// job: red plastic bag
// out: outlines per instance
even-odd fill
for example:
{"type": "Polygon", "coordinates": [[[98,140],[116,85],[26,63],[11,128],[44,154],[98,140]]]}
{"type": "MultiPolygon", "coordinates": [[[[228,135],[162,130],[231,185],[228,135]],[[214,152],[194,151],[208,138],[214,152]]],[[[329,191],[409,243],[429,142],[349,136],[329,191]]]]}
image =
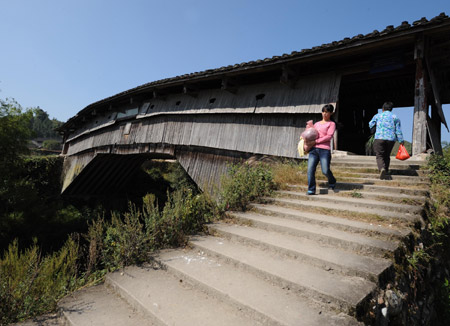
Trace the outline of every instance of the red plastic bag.
{"type": "Polygon", "coordinates": [[[410,156],[407,151],[404,145],[402,144],[400,144],[397,155],[396,154],[396,159],[403,160],[409,159],[410,157],[410,156]]]}

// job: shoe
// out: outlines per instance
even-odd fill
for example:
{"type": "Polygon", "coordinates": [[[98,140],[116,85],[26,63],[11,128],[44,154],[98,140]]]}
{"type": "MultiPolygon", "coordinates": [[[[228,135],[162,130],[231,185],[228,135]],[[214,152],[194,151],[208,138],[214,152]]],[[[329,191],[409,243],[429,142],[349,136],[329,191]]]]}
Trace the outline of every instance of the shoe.
{"type": "Polygon", "coordinates": [[[315,192],[311,191],[307,191],[306,195],[315,195],[315,192]]]}
{"type": "Polygon", "coordinates": [[[336,192],[335,187],[336,187],[336,183],[334,184],[332,184],[328,186],[329,191],[336,192]]]}
{"type": "Polygon", "coordinates": [[[386,169],[383,168],[380,173],[380,180],[385,180],[387,179],[388,173],[386,170],[386,169]]]}

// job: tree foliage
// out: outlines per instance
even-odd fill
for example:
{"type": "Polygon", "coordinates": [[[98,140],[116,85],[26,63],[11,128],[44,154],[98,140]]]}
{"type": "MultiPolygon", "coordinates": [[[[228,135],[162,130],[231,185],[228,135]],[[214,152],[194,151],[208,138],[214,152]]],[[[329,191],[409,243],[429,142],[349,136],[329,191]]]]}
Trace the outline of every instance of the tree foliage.
{"type": "Polygon", "coordinates": [[[57,156],[51,157],[30,157],[28,148],[29,142],[36,134],[31,127],[34,116],[43,113],[33,109],[24,110],[15,100],[0,100],[0,236],[0,249],[4,249],[13,238],[19,238],[19,245],[28,245],[33,237],[37,237],[40,241],[44,240],[49,243],[59,241],[62,236],[66,237],[63,231],[69,232],[68,227],[73,228],[76,223],[71,221],[79,217],[65,208],[59,197],[60,189],[60,177],[62,166],[62,158],[57,156]],[[68,225],[64,229],[63,225],[68,225]]]}
{"type": "Polygon", "coordinates": [[[0,100],[0,173],[4,178],[7,177],[15,171],[18,165],[21,165],[22,159],[21,155],[28,153],[28,141],[34,136],[34,132],[30,129],[30,125],[33,114],[33,110],[23,110],[19,104],[13,100],[0,100]]]}
{"type": "Polygon", "coordinates": [[[45,138],[58,139],[60,138],[59,134],[54,130],[63,124],[61,122],[55,119],[50,119],[48,113],[38,107],[32,110],[34,113],[31,119],[30,124],[32,129],[35,133],[35,137],[41,138],[45,138]]]}

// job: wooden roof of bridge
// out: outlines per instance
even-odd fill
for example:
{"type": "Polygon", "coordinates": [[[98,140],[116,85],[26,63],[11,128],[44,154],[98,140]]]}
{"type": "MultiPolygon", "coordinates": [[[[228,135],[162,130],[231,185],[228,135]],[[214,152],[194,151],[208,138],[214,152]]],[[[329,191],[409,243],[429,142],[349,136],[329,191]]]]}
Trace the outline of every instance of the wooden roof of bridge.
{"type": "MultiPolygon", "coordinates": [[[[67,121],[59,130],[64,132],[79,123],[84,115],[90,114],[95,110],[105,109],[122,101],[129,101],[129,98],[149,97],[156,92],[167,93],[180,93],[186,85],[199,89],[220,88],[224,78],[239,78],[239,84],[251,84],[257,82],[271,80],[280,75],[280,70],[291,69],[300,74],[314,74],[329,71],[335,68],[357,72],[367,70],[367,57],[370,61],[370,53],[380,53],[380,51],[388,51],[392,47],[408,49],[411,53],[417,35],[421,33],[432,38],[436,49],[433,53],[433,59],[444,79],[442,83],[446,89],[450,87],[450,19],[445,13],[441,14],[429,20],[425,18],[415,21],[411,24],[406,21],[395,27],[391,25],[380,31],[375,30],[365,35],[360,34],[337,41],[279,56],[211,69],[159,80],[155,81],[133,88],[96,102],[89,105],[67,121]],[[358,64],[365,68],[358,68],[358,64]]],[[[441,97],[443,103],[450,103],[450,91],[441,97]]]]}

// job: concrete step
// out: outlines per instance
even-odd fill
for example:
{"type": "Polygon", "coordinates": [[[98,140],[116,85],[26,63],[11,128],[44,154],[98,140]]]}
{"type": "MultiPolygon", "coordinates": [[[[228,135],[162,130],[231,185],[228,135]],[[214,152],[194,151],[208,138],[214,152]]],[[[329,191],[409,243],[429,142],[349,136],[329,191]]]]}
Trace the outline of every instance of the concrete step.
{"type": "MultiPolygon", "coordinates": [[[[393,186],[400,187],[406,187],[423,188],[427,186],[428,182],[421,181],[415,180],[380,180],[379,177],[374,178],[354,177],[338,177],[338,181],[359,183],[368,184],[373,184],[393,186]]],[[[322,177],[319,178],[322,179],[322,177]]]]}
{"type": "Polygon", "coordinates": [[[58,305],[61,313],[61,324],[69,326],[84,326],[88,325],[109,326],[121,326],[125,325],[134,326],[150,326],[159,325],[149,320],[143,315],[135,310],[123,300],[104,285],[98,285],[77,291],[61,300],[58,305]]]}
{"type": "Polygon", "coordinates": [[[379,210],[384,210],[392,212],[408,212],[412,214],[419,214],[424,209],[420,206],[403,204],[399,204],[390,202],[384,202],[366,198],[349,197],[337,196],[332,192],[325,195],[320,194],[316,196],[308,196],[305,192],[287,191],[276,191],[276,196],[280,198],[290,198],[303,200],[316,201],[326,201],[329,206],[333,206],[336,204],[342,204],[348,207],[356,207],[372,209],[379,210]]]}
{"type": "MultiPolygon", "coordinates": [[[[254,275],[246,270],[238,269],[235,265],[226,263],[222,260],[218,260],[215,256],[206,254],[205,251],[191,250],[169,250],[161,253],[156,258],[169,272],[175,275],[184,282],[192,284],[209,295],[237,307],[246,315],[251,316],[252,320],[263,325],[296,325],[300,326],[329,325],[360,325],[355,319],[345,314],[333,312],[330,308],[330,304],[312,300],[295,289],[287,286],[281,287],[273,282],[269,282],[254,275]]],[[[223,246],[224,242],[220,239],[212,237],[206,238],[200,237],[223,246]]],[[[291,271],[294,275],[298,271],[291,271]]]]}
{"type": "MultiPolygon", "coordinates": [[[[376,192],[383,193],[389,196],[392,194],[401,194],[415,196],[428,196],[428,188],[410,188],[398,187],[386,185],[378,185],[367,183],[358,183],[346,182],[338,181],[336,185],[336,190],[363,190],[369,192],[376,192]]],[[[322,180],[318,180],[317,187],[322,188],[328,189],[328,183],[322,180]]],[[[291,189],[295,189],[297,187],[301,187],[305,185],[294,185],[292,184],[287,186],[291,189]]],[[[327,191],[322,193],[327,193],[327,191]]]]}
{"type": "MultiPolygon", "coordinates": [[[[365,190],[364,188],[360,189],[339,189],[339,186],[336,192],[329,191],[327,186],[321,186],[323,187],[318,187],[317,192],[321,194],[326,194],[339,196],[343,196],[356,197],[360,195],[362,199],[363,198],[387,202],[395,202],[405,204],[416,203],[416,205],[423,205],[426,200],[425,196],[405,194],[403,193],[393,193],[377,192],[377,189],[373,189],[372,191],[365,190]]],[[[287,189],[297,192],[302,192],[306,193],[308,188],[307,185],[292,185],[287,189]]]]}
{"type": "MultiPolygon", "coordinates": [[[[350,165],[344,166],[340,166],[338,165],[332,166],[332,170],[335,171],[353,173],[364,173],[379,174],[379,170],[378,170],[377,166],[373,165],[374,166],[368,166],[363,164],[358,167],[350,165]]],[[[427,169],[406,169],[404,168],[400,169],[396,169],[390,168],[391,175],[396,176],[413,176],[427,178],[429,173],[427,169]]]]}
{"type": "MultiPolygon", "coordinates": [[[[331,162],[333,164],[339,165],[340,164],[344,165],[344,164],[352,166],[364,165],[367,166],[377,166],[376,161],[376,156],[357,156],[337,157],[333,155],[331,162]]],[[[403,161],[395,159],[395,157],[391,155],[390,164],[390,168],[411,169],[418,169],[422,166],[426,165],[427,160],[422,158],[418,159],[413,158],[403,161]]]]}
{"type": "MultiPolygon", "coordinates": [[[[360,162],[362,163],[346,163],[342,162],[338,163],[332,160],[330,165],[332,171],[336,170],[337,171],[355,171],[362,172],[366,171],[370,173],[375,173],[379,172],[377,165],[375,164],[360,162]]],[[[391,164],[389,170],[394,172],[395,175],[413,175],[422,176],[426,175],[426,171],[423,167],[419,165],[415,165],[407,166],[391,164]]]]}
{"type": "MultiPolygon", "coordinates": [[[[379,209],[350,206],[342,203],[330,205],[326,200],[326,197],[323,201],[303,200],[287,198],[265,198],[266,202],[276,205],[298,209],[317,210],[324,210],[330,212],[335,212],[337,216],[347,213],[358,215],[359,214],[369,214],[376,219],[378,218],[388,220],[399,220],[414,223],[421,222],[421,218],[420,215],[408,212],[395,212],[379,209]]],[[[326,195],[316,195],[325,197],[326,195]]]]}
{"type": "MultiPolygon", "coordinates": [[[[292,257],[322,269],[339,273],[349,276],[359,276],[370,280],[377,283],[392,264],[390,260],[358,254],[332,246],[326,245],[318,241],[311,240],[303,237],[301,238],[284,233],[240,225],[220,223],[221,224],[215,224],[210,228],[222,237],[245,244],[249,244],[282,255],[292,257]]],[[[190,242],[195,246],[195,240],[190,242]]]]}
{"type": "Polygon", "coordinates": [[[232,325],[259,325],[259,323],[244,315],[235,307],[225,303],[195,288],[190,284],[160,268],[153,266],[131,266],[119,272],[108,274],[106,284],[112,288],[132,306],[158,325],[221,325],[225,326],[232,325]]]}
{"type": "MultiPolygon", "coordinates": [[[[251,204],[250,206],[253,212],[265,215],[282,218],[290,219],[307,223],[314,224],[321,226],[330,227],[349,232],[362,234],[386,240],[397,239],[401,239],[408,236],[411,232],[410,228],[397,228],[391,224],[377,224],[343,218],[327,215],[307,212],[280,206],[265,204],[251,204]]],[[[228,214],[240,219],[241,214],[235,212],[228,214]]]]}
{"type": "MultiPolygon", "coordinates": [[[[336,170],[340,176],[348,178],[354,177],[352,178],[376,179],[379,179],[380,174],[378,171],[368,172],[362,172],[350,171],[346,170],[336,170]]],[[[399,175],[395,173],[391,173],[390,176],[391,180],[396,181],[406,181],[410,183],[415,182],[419,182],[425,184],[429,184],[429,178],[425,176],[403,175],[399,175]]]]}
{"type": "Polygon", "coordinates": [[[307,298],[321,302],[346,313],[351,313],[364,301],[375,288],[376,284],[360,277],[343,276],[342,274],[336,274],[289,257],[274,254],[269,251],[235,242],[223,238],[211,237],[198,237],[195,241],[195,246],[201,250],[225,263],[233,265],[281,287],[287,287],[302,294],[307,298]]]}
{"type": "MultiPolygon", "coordinates": [[[[295,220],[270,216],[250,212],[242,213],[233,211],[232,216],[247,222],[253,226],[267,230],[274,231],[287,234],[301,238],[306,238],[312,240],[317,241],[326,245],[353,251],[359,253],[381,257],[394,251],[398,245],[398,240],[394,239],[390,240],[386,240],[370,237],[360,234],[333,228],[332,226],[314,224],[295,220]]],[[[214,225],[209,226],[214,228],[214,225]]]]}

